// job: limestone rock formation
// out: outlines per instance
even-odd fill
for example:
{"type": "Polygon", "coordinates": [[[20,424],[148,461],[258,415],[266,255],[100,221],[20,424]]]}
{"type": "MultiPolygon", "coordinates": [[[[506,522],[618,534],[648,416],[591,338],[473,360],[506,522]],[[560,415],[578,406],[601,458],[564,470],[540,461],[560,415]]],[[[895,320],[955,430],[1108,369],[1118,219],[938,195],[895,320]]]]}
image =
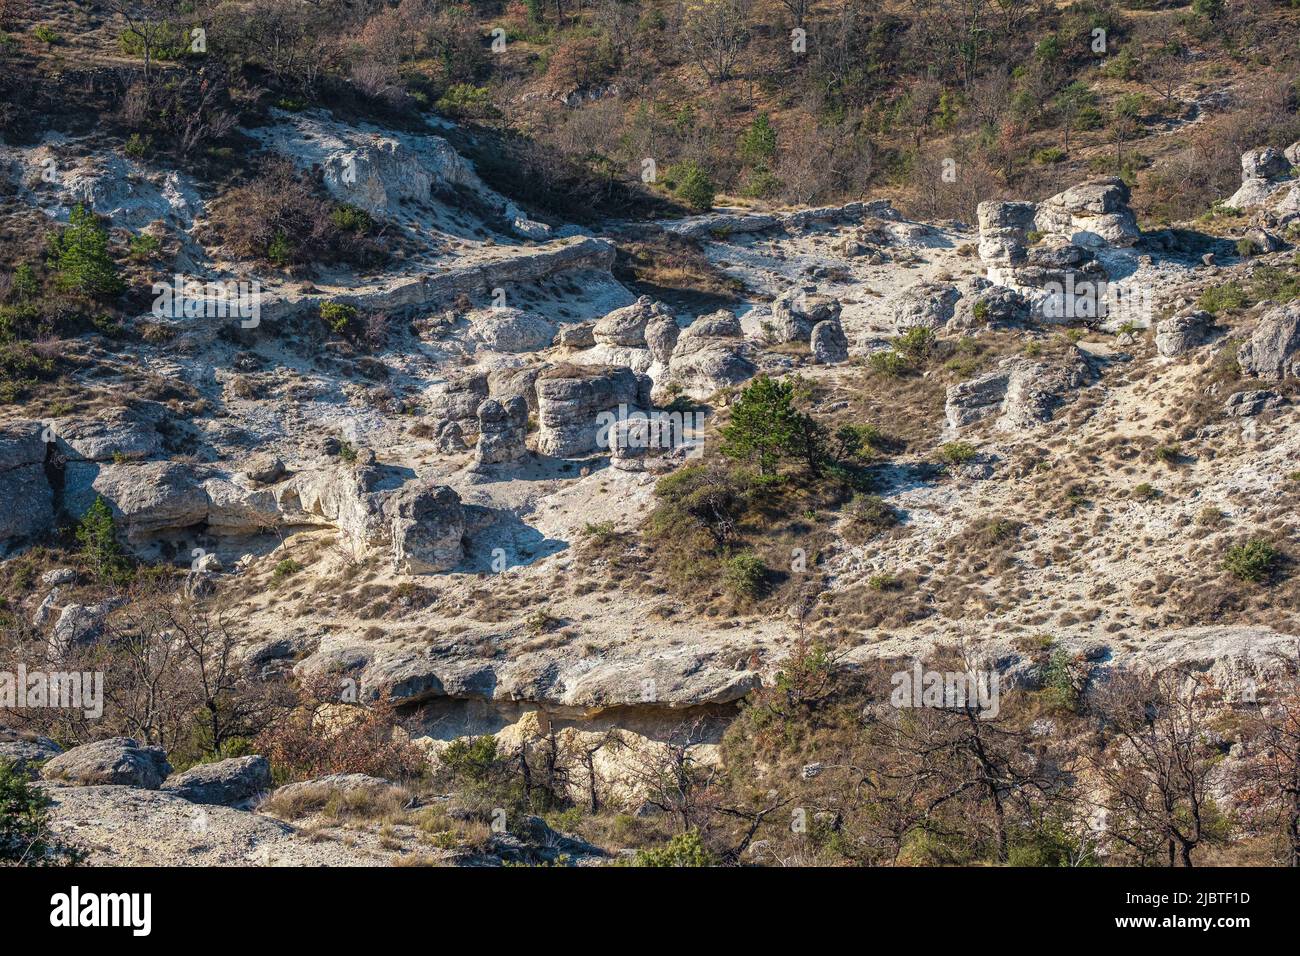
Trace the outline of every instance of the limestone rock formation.
{"type": "Polygon", "coordinates": [[[949,427],[958,429],[996,414],[998,428],[1015,431],[1031,428],[1051,418],[1055,409],[1071,393],[1090,380],[1093,374],[1090,364],[1078,348],[1072,346],[1064,356],[1048,361],[1036,362],[1020,359],[1006,360],[999,368],[977,378],[951,386],[946,394],[945,415],[949,427]]]}
{"type": "MultiPolygon", "coordinates": [[[[753,347],[744,339],[739,322],[732,312],[721,310],[698,318],[680,333],[670,359],[668,381],[677,385],[688,397],[699,400],[706,399],[721,388],[742,384],[757,374],[753,347]]],[[[656,395],[661,391],[660,383],[656,382],[656,395]]]]}
{"type": "Polygon", "coordinates": [[[646,327],[655,317],[668,315],[666,308],[660,303],[655,302],[650,296],[641,296],[636,303],[610,312],[595,323],[592,334],[596,344],[636,348],[646,348],[646,327]]]}
{"type": "Polygon", "coordinates": [[[841,304],[837,299],[820,293],[816,285],[810,284],[791,288],[776,298],[771,304],[773,337],[776,343],[809,341],[814,326],[821,322],[839,319],[841,312],[841,304]]]}
{"type": "Polygon", "coordinates": [[[525,442],[528,420],[528,407],[524,398],[516,396],[502,403],[492,399],[483,402],[478,408],[479,438],[475,451],[475,466],[480,467],[516,461],[527,453],[525,442]]]}
{"type": "Polygon", "coordinates": [[[132,738],[118,737],[98,741],[73,748],[52,758],[42,769],[42,778],[48,781],[87,786],[108,785],[135,787],[152,790],[157,790],[172,770],[165,753],[160,747],[141,746],[132,738]]]}
{"type": "Polygon", "coordinates": [[[189,466],[167,461],[153,461],[137,463],[101,463],[78,461],[68,463],[65,473],[65,507],[75,518],[85,514],[99,496],[104,499],[132,542],[143,541],[166,530],[189,527],[205,520],[208,512],[208,497],[189,466]]]}
{"type": "Polygon", "coordinates": [[[894,303],[893,314],[895,328],[901,332],[914,327],[921,327],[933,330],[941,329],[952,320],[960,294],[954,285],[944,283],[922,282],[914,285],[905,291],[894,303]]]}
{"type": "Polygon", "coordinates": [[[837,364],[847,361],[849,355],[848,348],[848,340],[838,319],[821,321],[813,327],[810,338],[810,346],[813,360],[820,364],[837,364]]]}
{"type": "Polygon", "coordinates": [[[1032,202],[984,201],[977,206],[979,232],[978,252],[981,260],[991,265],[1014,265],[1024,260],[1028,232],[1034,228],[1034,218],[1038,207],[1032,202]]]}
{"type": "Polygon", "coordinates": [[[1120,178],[1109,177],[1089,181],[1064,191],[1039,204],[1033,226],[1038,232],[1062,236],[1072,243],[1088,247],[1133,245],[1142,236],[1134,215],[1129,207],[1130,189],[1120,178]]]}
{"type": "Polygon", "coordinates": [[[515,398],[523,399],[529,412],[537,411],[536,380],[543,367],[535,365],[517,368],[503,368],[495,369],[488,374],[488,384],[491,397],[503,403],[515,398]]]}
{"type": "Polygon", "coordinates": [[[1239,361],[1244,372],[1266,379],[1281,379],[1286,376],[1300,376],[1300,301],[1274,308],[1263,316],[1248,341],[1241,346],[1239,352],[1239,361]]]}
{"type": "Polygon", "coordinates": [[[470,315],[470,332],[473,338],[494,351],[515,353],[536,351],[548,347],[554,339],[555,331],[554,326],[543,318],[516,308],[503,307],[477,311],[470,315]]]}
{"type": "Polygon", "coordinates": [[[53,492],[44,470],[47,447],[42,438],[42,428],[37,422],[21,423],[0,426],[0,502],[0,554],[4,554],[8,547],[45,532],[53,525],[53,492]]]}
{"type": "Polygon", "coordinates": [[[447,486],[428,483],[415,483],[397,492],[386,504],[389,515],[393,567],[400,573],[421,574],[446,572],[456,567],[463,557],[463,538],[465,531],[465,516],[459,495],[447,486]]]}
{"type": "Polygon", "coordinates": [[[1159,354],[1166,357],[1177,357],[1209,341],[1214,325],[1214,315],[1200,310],[1193,310],[1157,323],[1155,330],[1155,344],[1159,354]]]}
{"type": "Polygon", "coordinates": [[[440,390],[429,398],[429,413],[435,420],[456,422],[464,430],[473,431],[477,426],[477,410],[482,401],[489,397],[489,377],[482,372],[472,371],[450,375],[440,390]]]}
{"type": "Polygon", "coordinates": [[[540,453],[556,457],[573,457],[591,454],[598,451],[599,413],[615,410],[621,405],[632,407],[638,405],[641,388],[637,376],[627,368],[596,366],[559,365],[546,370],[537,379],[539,429],[536,446],[540,453]]]}
{"type": "Polygon", "coordinates": [[[37,769],[31,765],[47,761],[63,752],[56,742],[44,736],[15,730],[11,728],[0,726],[0,765],[9,764],[18,772],[26,773],[30,777],[37,776],[37,769]]]}

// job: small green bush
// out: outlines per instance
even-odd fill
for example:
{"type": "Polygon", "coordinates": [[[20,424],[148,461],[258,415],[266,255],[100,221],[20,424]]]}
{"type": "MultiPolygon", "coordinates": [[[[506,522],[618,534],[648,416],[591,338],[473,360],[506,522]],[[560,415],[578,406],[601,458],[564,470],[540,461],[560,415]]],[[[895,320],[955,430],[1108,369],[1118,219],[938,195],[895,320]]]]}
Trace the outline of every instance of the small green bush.
{"type": "Polygon", "coordinates": [[[725,565],[724,582],[727,588],[738,597],[753,599],[761,595],[768,573],[766,565],[758,558],[750,554],[738,554],[729,559],[725,565]]]}
{"type": "Polygon", "coordinates": [[[366,211],[350,204],[342,204],[335,207],[331,213],[331,222],[337,229],[364,235],[370,233],[374,227],[374,220],[366,211]]]}
{"type": "Polygon", "coordinates": [[[1260,539],[1255,539],[1243,544],[1233,546],[1228,549],[1224,559],[1224,569],[1240,580],[1257,583],[1265,581],[1272,573],[1280,557],[1279,551],[1268,542],[1260,539]]]}
{"type": "Polygon", "coordinates": [[[939,457],[945,463],[951,465],[963,464],[974,459],[978,453],[976,449],[967,442],[955,441],[944,444],[939,451],[939,457]]]}
{"type": "Polygon", "coordinates": [[[712,208],[716,192],[716,187],[704,169],[693,160],[687,160],[670,167],[665,177],[665,184],[680,199],[687,203],[694,211],[705,212],[712,208]]]}
{"type": "Polygon", "coordinates": [[[322,320],[332,331],[338,334],[346,334],[353,325],[357,316],[357,307],[348,304],[335,302],[322,302],[319,306],[319,313],[322,320]]]}
{"type": "Polygon", "coordinates": [[[634,859],[634,865],[644,867],[707,867],[715,865],[716,861],[704,846],[698,832],[693,830],[673,836],[666,847],[638,850],[634,859]]]}
{"type": "Polygon", "coordinates": [[[906,358],[893,349],[874,352],[869,356],[868,363],[871,369],[878,373],[894,377],[901,377],[912,369],[906,358]]]}
{"type": "Polygon", "coordinates": [[[1213,314],[1226,310],[1235,310],[1243,308],[1249,304],[1249,298],[1245,290],[1239,282],[1234,280],[1223,284],[1205,289],[1198,298],[1198,307],[1213,314]]]}
{"type": "Polygon", "coordinates": [[[62,289],[98,297],[112,297],[120,293],[124,286],[108,248],[108,234],[91,211],[78,203],[71,212],[69,224],[53,236],[49,243],[49,266],[56,274],[56,282],[62,289]]]}
{"type": "Polygon", "coordinates": [[[303,569],[303,565],[297,561],[291,558],[286,558],[277,563],[272,574],[272,582],[278,583],[299,572],[303,569]]]}
{"type": "Polygon", "coordinates": [[[79,521],[75,535],[94,577],[101,583],[124,583],[131,577],[131,566],[117,540],[115,522],[110,507],[102,497],[97,496],[95,501],[79,521]]]}

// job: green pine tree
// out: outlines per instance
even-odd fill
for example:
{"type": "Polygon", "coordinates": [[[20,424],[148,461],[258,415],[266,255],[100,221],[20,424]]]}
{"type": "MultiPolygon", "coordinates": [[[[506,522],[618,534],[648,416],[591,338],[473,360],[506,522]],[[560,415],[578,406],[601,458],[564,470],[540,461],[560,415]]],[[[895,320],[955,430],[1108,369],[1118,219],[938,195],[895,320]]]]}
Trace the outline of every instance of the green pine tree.
{"type": "Polygon", "coordinates": [[[771,125],[769,115],[761,111],[740,139],[740,156],[745,163],[757,170],[768,169],[775,157],[777,142],[776,131],[771,125]]]}
{"type": "Polygon", "coordinates": [[[79,204],[71,212],[69,224],[50,240],[49,267],[56,272],[56,283],[66,291],[74,291],[97,297],[111,297],[120,293],[124,286],[108,248],[108,233],[91,211],[79,204]]]}
{"type": "Polygon", "coordinates": [[[761,374],[749,384],[732,404],[730,421],[722,430],[724,441],[721,452],[729,457],[756,463],[762,475],[774,475],[781,458],[794,458],[804,461],[810,473],[817,474],[824,453],[823,429],[810,417],[795,407],[796,384],[794,380],[777,381],[761,374]]]}
{"type": "Polygon", "coordinates": [[[102,582],[121,582],[130,572],[129,565],[116,538],[115,522],[110,508],[102,497],[98,497],[80,521],[76,531],[76,537],[89,563],[96,579],[102,582]]]}

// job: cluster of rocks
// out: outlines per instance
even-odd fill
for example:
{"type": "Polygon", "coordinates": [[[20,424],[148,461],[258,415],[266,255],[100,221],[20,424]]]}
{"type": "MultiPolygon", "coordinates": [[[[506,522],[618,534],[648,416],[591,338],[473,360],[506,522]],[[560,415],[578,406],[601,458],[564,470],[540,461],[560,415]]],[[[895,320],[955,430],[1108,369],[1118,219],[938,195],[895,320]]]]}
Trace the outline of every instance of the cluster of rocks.
{"type": "Polygon", "coordinates": [[[1051,419],[1056,408],[1073,392],[1094,379],[1094,371],[1085,354],[1076,347],[1072,346],[1059,357],[1042,361],[1008,359],[992,372],[952,386],[946,391],[945,416],[949,426],[957,430],[996,415],[996,427],[1011,431],[1028,429],[1051,419]]]}
{"type": "MultiPolygon", "coordinates": [[[[100,498],[106,503],[129,544],[142,545],[164,534],[201,528],[213,535],[235,537],[254,535],[275,528],[318,525],[335,527],[357,547],[373,547],[411,537],[402,554],[420,554],[426,546],[396,502],[418,502],[417,512],[425,517],[445,511],[452,526],[462,525],[458,502],[437,485],[416,481],[398,490],[393,475],[375,462],[373,452],[362,451],[353,465],[323,459],[290,475],[274,456],[248,463],[243,472],[233,475],[219,469],[165,460],[136,460],[113,450],[113,436],[97,433],[87,437],[78,426],[55,429],[37,422],[17,422],[0,428],[0,496],[23,507],[0,525],[0,547],[12,547],[52,530],[58,511],[79,520],[100,498]],[[64,457],[62,481],[46,471],[47,455],[64,457]]],[[[447,570],[459,561],[460,549],[440,543],[423,563],[429,569],[447,570]]],[[[120,436],[133,456],[157,450],[132,431],[120,436]]],[[[513,440],[513,433],[487,445],[501,455],[501,440],[513,440]]],[[[519,405],[511,404],[512,421],[519,419],[519,405]]]]}
{"type": "MultiPolygon", "coordinates": [[[[1017,201],[985,201],[978,205],[979,236],[978,253],[988,268],[991,281],[1020,293],[1036,319],[1048,321],[1100,321],[1107,312],[1106,288],[1109,276],[1096,254],[1101,249],[1132,246],[1142,237],[1129,203],[1130,193],[1127,185],[1117,178],[1103,178],[1075,186],[1040,203],[1017,201]]],[[[998,304],[1019,315],[1022,303],[1013,301],[998,304]]]]}
{"type": "Polygon", "coordinates": [[[176,795],[192,803],[228,806],[244,805],[273,789],[270,763],[261,755],[232,758],[198,765],[175,774],[165,751],[161,747],[142,745],[132,738],[115,737],[96,741],[63,751],[51,742],[38,738],[39,744],[24,744],[29,749],[37,745],[38,751],[27,755],[28,762],[44,760],[39,776],[50,784],[69,786],[111,786],[158,790],[176,795]]]}

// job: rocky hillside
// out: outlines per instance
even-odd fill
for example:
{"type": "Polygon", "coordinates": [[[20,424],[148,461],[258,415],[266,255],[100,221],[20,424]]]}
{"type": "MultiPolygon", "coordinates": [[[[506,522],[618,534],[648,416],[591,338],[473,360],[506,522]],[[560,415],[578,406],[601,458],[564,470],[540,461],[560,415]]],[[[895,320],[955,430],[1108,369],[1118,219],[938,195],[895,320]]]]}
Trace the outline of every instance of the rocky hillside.
{"type": "MultiPolygon", "coordinates": [[[[1232,824],[1248,863],[1285,857],[1268,801],[1242,781],[1291,710],[1300,612],[1296,506],[1300,499],[1300,147],[1255,146],[1241,158],[1240,186],[1203,214],[1152,229],[1125,177],[1089,176],[1045,198],[984,198],[973,221],[918,221],[883,197],[820,206],[744,203],[686,215],[652,195],[579,226],[537,208],[481,158],[497,135],[437,112],[312,105],[239,87],[178,56],[142,77],[103,17],[56,7],[94,52],[58,77],[67,115],[37,123],[16,103],[0,144],[0,672],[102,675],[99,705],[68,706],[0,692],[1,754],[48,804],[43,849],[119,864],[650,863],[687,857],[726,863],[952,862],[958,840],[936,834],[930,812],[902,811],[889,841],[820,766],[905,752],[872,736],[892,718],[867,719],[899,661],[960,659],[1002,682],[1007,728],[1061,794],[1083,795],[1062,832],[1096,859],[1133,862],[1118,815],[1098,823],[1122,734],[1090,751],[1089,714],[1123,728],[1122,681],[1192,674],[1215,737],[1204,775],[1219,807],[1192,846],[1218,855],[1232,824]],[[790,836],[796,808],[819,813],[811,844],[790,836]]],[[[1011,830],[977,798],[961,815],[981,859],[1004,863],[1041,837],[1037,804],[1011,830]]],[[[70,51],[25,43],[4,53],[33,76],[70,51]]],[[[1186,687],[1144,687],[1177,705],[1186,687]]]]}

